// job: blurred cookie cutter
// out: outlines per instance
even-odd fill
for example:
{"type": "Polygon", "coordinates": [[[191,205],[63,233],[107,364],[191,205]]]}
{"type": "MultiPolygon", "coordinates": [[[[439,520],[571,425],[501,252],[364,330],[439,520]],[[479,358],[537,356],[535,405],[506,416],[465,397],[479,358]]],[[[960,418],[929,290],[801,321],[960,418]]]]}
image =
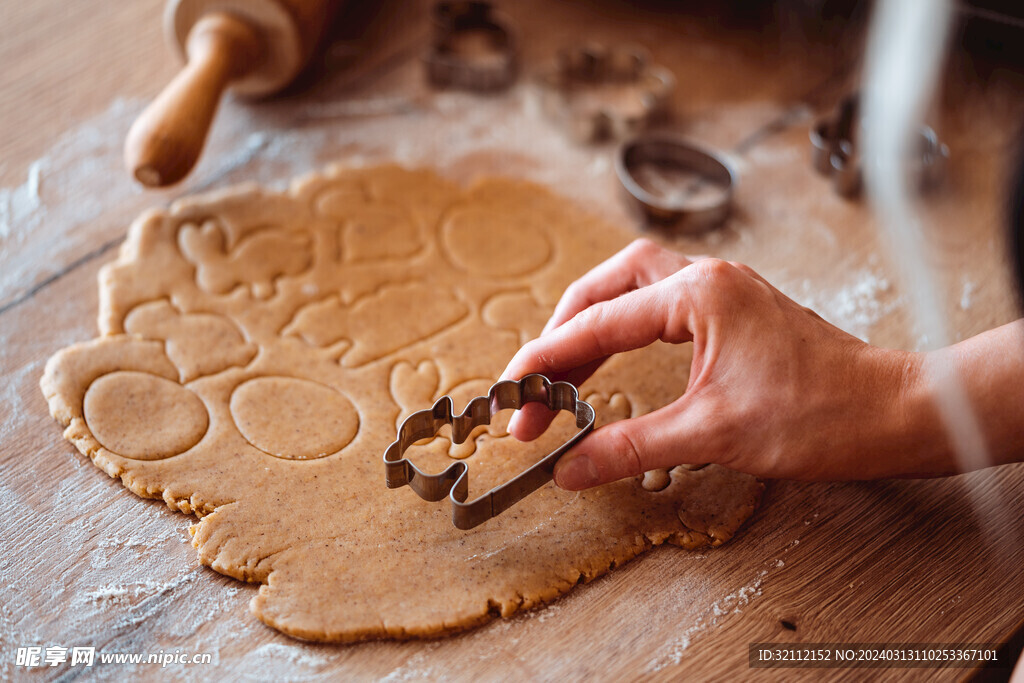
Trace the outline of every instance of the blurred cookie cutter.
{"type": "Polygon", "coordinates": [[[561,49],[552,64],[540,75],[542,106],[547,115],[565,127],[572,138],[580,142],[625,138],[637,134],[653,120],[666,111],[676,83],[673,73],[665,67],[650,64],[649,51],[638,45],[607,46],[592,44],[561,49]],[[639,89],[639,107],[631,110],[609,105],[581,106],[577,100],[581,92],[613,84],[629,84],[639,89]]]}
{"type": "Polygon", "coordinates": [[[664,133],[649,133],[638,137],[621,146],[615,160],[615,169],[621,183],[649,221],[670,225],[683,232],[696,232],[709,229],[723,222],[730,212],[733,193],[737,183],[737,176],[731,164],[718,152],[680,137],[664,133]],[[641,167],[650,165],[668,172],[679,171],[694,175],[694,179],[668,193],[656,193],[646,188],[637,177],[637,172],[641,167]],[[719,191],[709,197],[705,194],[693,196],[710,185],[717,187],[719,191]]]}
{"type": "Polygon", "coordinates": [[[494,9],[490,2],[476,1],[438,2],[433,9],[434,34],[429,51],[424,60],[429,82],[436,87],[461,89],[484,92],[501,90],[507,87],[514,81],[517,69],[515,40],[510,21],[494,9]],[[458,39],[470,33],[479,33],[487,37],[488,46],[494,50],[484,59],[475,59],[459,54],[455,47],[458,39]]]}
{"type": "MultiPolygon", "coordinates": [[[[859,120],[859,95],[851,94],[844,97],[833,114],[819,119],[811,129],[809,135],[812,153],[812,165],[820,174],[831,178],[836,192],[847,199],[857,197],[862,189],[862,166],[858,148],[859,120]]],[[[922,126],[919,131],[917,145],[911,164],[910,173],[915,177],[920,190],[925,191],[937,186],[942,180],[949,157],[949,148],[941,142],[933,129],[928,126],[922,126]]]]}
{"type": "Polygon", "coordinates": [[[517,381],[507,380],[493,384],[487,395],[473,398],[461,414],[455,415],[451,397],[443,396],[430,408],[413,413],[404,420],[398,430],[398,438],[388,446],[383,456],[386,486],[391,489],[407,485],[424,500],[435,502],[447,497],[451,499],[453,524],[460,529],[470,529],[498,515],[552,479],[555,464],[560,457],[593,429],[596,415],[592,406],[579,398],[576,388],[567,382],[552,382],[542,375],[530,374],[517,381]],[[574,414],[578,431],[574,436],[513,479],[491,490],[472,501],[468,501],[468,464],[458,460],[439,474],[425,474],[403,456],[405,451],[417,441],[435,436],[444,424],[451,425],[453,443],[463,443],[477,426],[489,424],[493,416],[504,409],[518,409],[530,402],[544,403],[551,411],[564,410],[574,414]]]}

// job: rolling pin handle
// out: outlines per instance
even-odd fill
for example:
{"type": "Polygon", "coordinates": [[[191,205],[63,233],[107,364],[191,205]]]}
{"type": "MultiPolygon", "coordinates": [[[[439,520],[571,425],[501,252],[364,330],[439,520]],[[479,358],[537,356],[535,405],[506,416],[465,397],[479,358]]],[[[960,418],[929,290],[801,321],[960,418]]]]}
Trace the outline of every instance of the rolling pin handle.
{"type": "Polygon", "coordinates": [[[256,68],[265,53],[261,35],[248,22],[223,12],[212,12],[200,19],[189,32],[186,48],[188,63],[132,125],[125,143],[124,158],[127,168],[138,181],[150,187],[159,187],[173,184],[185,177],[199,157],[222,95],[228,85],[256,68]]]}

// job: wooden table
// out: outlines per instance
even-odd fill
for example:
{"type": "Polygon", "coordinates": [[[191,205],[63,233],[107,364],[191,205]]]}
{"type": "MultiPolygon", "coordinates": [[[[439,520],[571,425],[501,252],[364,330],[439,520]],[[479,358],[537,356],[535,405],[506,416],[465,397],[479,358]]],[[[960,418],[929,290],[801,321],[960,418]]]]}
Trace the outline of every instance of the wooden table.
{"type": "MultiPolygon", "coordinates": [[[[860,670],[748,670],[749,642],[1004,642],[1024,619],[1024,470],[1014,465],[947,480],[835,484],[773,483],[747,528],[723,549],[696,553],[661,547],[545,608],[440,641],[332,646],[300,644],[258,623],[245,608],[256,590],[198,565],[182,516],[130,494],[64,443],[37,387],[44,363],[54,351],[95,335],[97,269],[112,258],[133,216],[185,193],[247,180],[279,183],[330,162],[365,163],[388,160],[435,166],[457,180],[488,171],[533,178],[641,232],[615,189],[611,145],[573,146],[537,112],[536,89],[527,80],[499,98],[429,91],[417,61],[426,37],[423,5],[392,3],[373,16],[347,20],[315,84],[259,106],[227,102],[197,170],[182,186],[161,192],[141,191],[120,168],[120,144],[131,120],[177,68],[159,30],[160,0],[117,3],[41,1],[0,6],[0,313],[0,473],[0,673],[20,677],[14,650],[24,646],[94,646],[104,651],[212,653],[215,664],[164,668],[176,678],[379,678],[397,680],[443,677],[527,680],[677,678],[860,676],[860,670]]],[[[842,200],[809,168],[806,135],[812,116],[834,104],[851,82],[851,56],[838,32],[803,40],[811,25],[797,20],[765,24],[733,11],[718,18],[632,9],[616,3],[555,3],[524,0],[505,4],[520,26],[527,77],[571,37],[645,43],[678,77],[676,127],[729,152],[741,174],[736,213],[723,230],[700,237],[663,239],[690,253],[710,253],[747,262],[787,292],[845,329],[882,345],[915,348],[904,294],[866,204],[842,200]]],[[[933,119],[954,155],[948,184],[925,209],[935,262],[943,273],[940,292],[958,339],[1016,318],[1003,245],[1004,176],[1024,108],[1022,76],[1008,69],[986,69],[959,52],[950,60],[943,100],[933,119]]],[[[90,672],[106,678],[155,672],[156,667],[106,665],[90,672]]],[[[919,678],[923,670],[888,669],[889,678],[919,678]]],[[[54,679],[72,671],[67,664],[41,672],[54,679]]],[[[963,671],[945,670],[935,678],[958,678],[963,671]]]]}

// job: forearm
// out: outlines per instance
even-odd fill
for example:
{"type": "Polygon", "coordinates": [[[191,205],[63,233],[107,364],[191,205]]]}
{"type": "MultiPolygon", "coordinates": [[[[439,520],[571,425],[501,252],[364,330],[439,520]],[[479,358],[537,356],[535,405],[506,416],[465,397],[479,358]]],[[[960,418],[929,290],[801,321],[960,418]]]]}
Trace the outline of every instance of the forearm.
{"type": "Polygon", "coordinates": [[[903,395],[904,451],[900,458],[901,476],[940,476],[1000,464],[1024,460],[1024,320],[1019,320],[976,336],[948,348],[917,355],[906,378],[903,395]],[[973,427],[984,445],[986,462],[978,462],[975,453],[958,453],[940,404],[956,417],[963,417],[952,392],[958,390],[967,401],[976,424],[961,419],[958,431],[970,441],[973,427]]]}

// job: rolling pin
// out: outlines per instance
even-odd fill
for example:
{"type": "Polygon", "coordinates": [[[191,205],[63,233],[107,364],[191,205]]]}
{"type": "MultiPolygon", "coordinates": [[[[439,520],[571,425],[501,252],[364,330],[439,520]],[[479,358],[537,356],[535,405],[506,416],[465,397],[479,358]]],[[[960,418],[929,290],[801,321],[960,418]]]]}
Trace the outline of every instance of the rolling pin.
{"type": "Polygon", "coordinates": [[[302,72],[318,48],[340,4],[340,0],[168,0],[164,15],[164,25],[168,41],[178,47],[186,65],[131,126],[125,143],[124,160],[130,174],[145,186],[158,187],[176,183],[187,175],[199,157],[222,95],[228,87],[236,95],[251,98],[266,96],[282,90],[302,72]]]}

